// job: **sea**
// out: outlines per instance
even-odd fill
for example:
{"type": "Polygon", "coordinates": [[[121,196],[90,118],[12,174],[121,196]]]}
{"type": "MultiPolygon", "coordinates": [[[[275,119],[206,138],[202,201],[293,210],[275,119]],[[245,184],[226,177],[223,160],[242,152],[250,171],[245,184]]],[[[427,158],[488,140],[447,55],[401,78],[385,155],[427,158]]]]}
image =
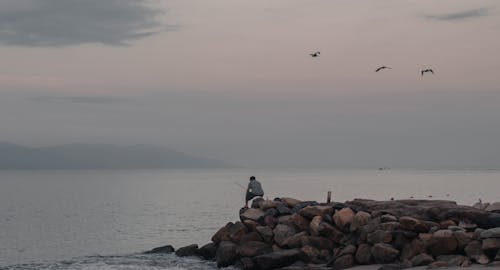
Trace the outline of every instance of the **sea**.
{"type": "Polygon", "coordinates": [[[328,191],[332,191],[332,200],[342,202],[356,198],[364,198],[380,200],[399,199],[442,199],[456,201],[460,204],[471,205],[480,199],[484,202],[500,201],[500,170],[346,170],[310,169],[219,169],[185,170],[170,170],[72,171],[0,171],[0,269],[53,269],[148,269],[216,269],[216,264],[193,258],[179,258],[172,254],[164,255],[144,255],[143,252],[159,246],[172,245],[177,248],[191,244],[203,245],[209,242],[212,235],[228,222],[239,220],[238,211],[244,204],[244,189],[250,176],[255,175],[264,188],[265,198],[292,197],[304,200],[326,201],[328,191]]]}

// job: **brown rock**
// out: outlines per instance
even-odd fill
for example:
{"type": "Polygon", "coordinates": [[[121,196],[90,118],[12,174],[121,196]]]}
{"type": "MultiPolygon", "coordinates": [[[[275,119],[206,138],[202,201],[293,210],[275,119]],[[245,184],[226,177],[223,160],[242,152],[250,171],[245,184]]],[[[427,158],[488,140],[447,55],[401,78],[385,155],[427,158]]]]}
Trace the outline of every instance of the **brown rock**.
{"type": "Polygon", "coordinates": [[[473,240],[473,233],[470,233],[462,231],[454,231],[453,234],[457,240],[458,246],[458,248],[462,249],[473,240]]]}
{"type": "Polygon", "coordinates": [[[356,260],[358,264],[369,264],[372,262],[371,247],[370,245],[366,244],[360,244],[357,249],[355,255],[355,260],[356,260]]]}
{"type": "Polygon", "coordinates": [[[352,232],[356,231],[360,228],[365,225],[370,221],[371,217],[372,216],[368,213],[363,211],[358,211],[354,216],[351,223],[350,230],[352,232]]]}
{"type": "Polygon", "coordinates": [[[343,230],[347,230],[345,229],[351,224],[355,214],[351,208],[346,207],[340,210],[336,211],[334,215],[333,214],[333,219],[337,227],[343,230]]]}
{"type": "Polygon", "coordinates": [[[262,270],[267,270],[274,269],[287,266],[292,264],[297,261],[300,257],[302,253],[299,249],[290,249],[286,250],[282,250],[254,257],[254,261],[258,268],[262,270]]]}
{"type": "Polygon", "coordinates": [[[451,254],[458,248],[458,243],[451,230],[439,230],[434,233],[432,237],[428,242],[428,250],[432,255],[437,256],[447,254],[451,254]]]}
{"type": "Polygon", "coordinates": [[[393,231],[399,229],[401,227],[399,222],[384,222],[386,223],[381,223],[376,226],[376,229],[381,230],[389,231],[393,231]]]}
{"type": "Polygon", "coordinates": [[[367,242],[371,244],[382,243],[390,243],[392,240],[392,233],[388,231],[378,230],[368,234],[367,237],[367,242]]]}
{"type": "Polygon", "coordinates": [[[409,244],[404,245],[403,250],[402,248],[400,259],[403,260],[408,260],[417,255],[426,252],[426,247],[425,243],[422,240],[416,239],[412,240],[409,244]]]}
{"type": "Polygon", "coordinates": [[[423,241],[426,242],[430,240],[432,238],[432,234],[428,233],[419,233],[418,238],[423,241]]]}
{"type": "Polygon", "coordinates": [[[243,221],[247,220],[247,219],[260,223],[263,221],[265,214],[265,212],[260,209],[250,208],[241,213],[240,215],[240,219],[243,221]]]}
{"type": "Polygon", "coordinates": [[[315,236],[305,236],[301,238],[301,245],[303,246],[307,245],[315,247],[319,249],[320,250],[331,250],[334,248],[334,244],[332,241],[325,237],[315,236]]]}
{"type": "Polygon", "coordinates": [[[313,220],[309,223],[309,227],[311,234],[311,235],[315,236],[319,236],[319,227],[323,219],[321,216],[317,216],[312,219],[313,220]]]}
{"type": "Polygon", "coordinates": [[[226,267],[233,264],[238,259],[237,246],[237,245],[231,242],[227,241],[222,241],[220,243],[216,253],[216,259],[218,268],[219,267],[226,267]]]}
{"type": "Polygon", "coordinates": [[[476,240],[474,240],[469,243],[464,249],[466,255],[474,261],[481,264],[485,264],[489,263],[489,259],[484,253],[482,249],[482,245],[480,241],[476,240]]]}
{"type": "Polygon", "coordinates": [[[237,222],[229,226],[229,236],[233,242],[240,242],[241,238],[247,233],[247,229],[245,225],[241,222],[237,222]]]}
{"type": "Polygon", "coordinates": [[[424,266],[434,262],[434,261],[433,257],[425,253],[421,253],[421,254],[415,256],[410,260],[413,267],[420,266],[424,266]]]}
{"type": "Polygon", "coordinates": [[[257,225],[256,230],[265,242],[270,243],[271,243],[274,235],[272,229],[266,226],[258,226],[257,225]]]}
{"type": "Polygon", "coordinates": [[[290,220],[291,222],[296,228],[297,229],[301,231],[304,231],[309,229],[310,221],[309,221],[302,216],[298,214],[293,214],[290,216],[290,220]]]}
{"type": "Polygon", "coordinates": [[[259,226],[261,225],[256,222],[252,220],[246,220],[242,222],[244,223],[243,224],[247,227],[247,231],[250,232],[255,231],[255,229],[258,225],[259,226]]]}
{"type": "Polygon", "coordinates": [[[325,222],[321,222],[318,226],[317,232],[318,231],[319,236],[324,236],[336,243],[346,244],[345,243],[344,238],[344,234],[336,228],[329,224],[325,222]]]}
{"type": "Polygon", "coordinates": [[[292,218],[292,216],[290,215],[286,215],[282,216],[279,216],[278,219],[278,224],[293,225],[292,218]]]}
{"type": "Polygon", "coordinates": [[[265,241],[263,239],[258,232],[253,231],[245,235],[241,238],[240,243],[241,243],[252,241],[256,241],[261,242],[265,241]]]}
{"type": "Polygon", "coordinates": [[[334,260],[333,269],[345,269],[354,266],[354,258],[352,254],[347,254],[341,256],[334,260]]]}
{"type": "Polygon", "coordinates": [[[285,244],[285,240],[290,237],[296,233],[296,230],[292,227],[282,224],[278,224],[273,231],[274,237],[274,241],[278,246],[283,247],[285,244]]]}
{"type": "Polygon", "coordinates": [[[392,246],[388,244],[381,243],[377,243],[372,247],[371,251],[372,255],[377,263],[389,263],[394,261],[398,257],[400,252],[392,246]]]}
{"type": "Polygon", "coordinates": [[[262,209],[264,211],[271,208],[277,208],[281,203],[276,201],[270,200],[262,200],[264,201],[260,201],[259,204],[260,209],[262,209]]]}
{"type": "Polygon", "coordinates": [[[302,253],[305,255],[303,258],[304,261],[309,262],[318,262],[320,251],[316,248],[311,246],[307,246],[307,245],[301,248],[302,253]]]}
{"type": "Polygon", "coordinates": [[[421,220],[412,217],[404,216],[399,219],[399,223],[400,223],[402,229],[416,232],[423,233],[428,232],[430,228],[429,229],[428,225],[421,220]]]}
{"type": "Polygon", "coordinates": [[[203,259],[207,260],[211,260],[215,258],[217,249],[217,247],[214,242],[210,243],[209,243],[203,246],[198,249],[197,254],[201,256],[203,259]]]}
{"type": "Polygon", "coordinates": [[[313,206],[307,206],[303,208],[299,211],[299,214],[307,218],[311,219],[316,216],[320,216],[322,217],[326,215],[331,215],[333,212],[333,208],[330,206],[326,206],[317,205],[313,206]]]}
{"type": "Polygon", "coordinates": [[[278,223],[278,218],[269,215],[264,217],[264,225],[269,227],[274,228],[278,223]]]}
{"type": "Polygon", "coordinates": [[[222,241],[231,241],[231,239],[229,235],[229,229],[233,224],[234,223],[230,222],[225,225],[225,226],[221,228],[212,236],[211,240],[215,243],[217,244],[221,242],[222,241]]]}
{"type": "Polygon", "coordinates": [[[289,248],[299,248],[303,246],[302,242],[302,238],[308,236],[308,233],[304,231],[302,231],[291,236],[284,241],[284,246],[288,247],[289,248]]]}
{"type": "Polygon", "coordinates": [[[438,224],[440,225],[440,229],[448,229],[448,227],[452,226],[456,226],[457,224],[452,220],[444,220],[446,221],[442,221],[438,224]]]}
{"type": "Polygon", "coordinates": [[[485,250],[489,250],[500,249],[500,238],[487,238],[482,240],[482,249],[485,250]]]}
{"type": "Polygon", "coordinates": [[[244,257],[252,257],[272,252],[272,248],[271,245],[262,242],[252,241],[248,241],[250,242],[246,242],[241,245],[237,247],[236,251],[239,256],[244,257]]]}
{"type": "Polygon", "coordinates": [[[292,208],[296,205],[302,202],[302,201],[292,198],[284,197],[285,198],[281,198],[281,201],[287,205],[288,207],[292,208]]]}

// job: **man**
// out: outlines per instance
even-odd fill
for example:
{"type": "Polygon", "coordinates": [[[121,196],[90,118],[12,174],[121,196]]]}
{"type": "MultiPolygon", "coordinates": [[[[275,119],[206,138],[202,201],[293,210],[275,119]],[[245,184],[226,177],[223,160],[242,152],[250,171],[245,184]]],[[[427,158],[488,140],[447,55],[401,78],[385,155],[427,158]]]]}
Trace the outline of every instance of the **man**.
{"type": "Polygon", "coordinates": [[[256,180],[255,176],[251,176],[249,181],[250,181],[247,188],[245,202],[245,207],[248,208],[248,202],[254,198],[260,196],[261,198],[264,194],[264,192],[260,183],[256,180]]]}

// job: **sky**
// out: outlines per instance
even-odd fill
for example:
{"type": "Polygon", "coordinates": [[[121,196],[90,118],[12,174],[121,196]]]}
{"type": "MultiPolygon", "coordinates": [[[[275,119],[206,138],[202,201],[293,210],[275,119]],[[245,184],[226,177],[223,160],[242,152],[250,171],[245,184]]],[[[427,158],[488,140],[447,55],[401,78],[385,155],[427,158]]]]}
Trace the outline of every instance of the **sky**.
{"type": "Polygon", "coordinates": [[[249,167],[297,167],[374,168],[384,166],[399,168],[500,168],[500,51],[500,11],[497,0],[381,0],[377,1],[287,0],[188,0],[1,0],[0,8],[0,140],[30,146],[48,146],[73,142],[159,145],[199,156],[214,158],[249,167]],[[421,76],[420,70],[431,67],[435,73],[421,76]],[[383,65],[393,68],[374,73],[375,68],[383,65]],[[320,50],[320,57],[312,58],[308,54],[320,50]]]}

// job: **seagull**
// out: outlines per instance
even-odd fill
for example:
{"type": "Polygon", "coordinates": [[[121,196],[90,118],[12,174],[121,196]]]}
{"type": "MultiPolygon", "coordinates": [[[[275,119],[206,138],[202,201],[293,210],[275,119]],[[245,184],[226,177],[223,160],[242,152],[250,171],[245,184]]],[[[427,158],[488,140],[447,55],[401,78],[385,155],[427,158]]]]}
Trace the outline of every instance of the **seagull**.
{"type": "Polygon", "coordinates": [[[432,69],[423,69],[425,70],[421,70],[421,76],[425,75],[424,74],[424,73],[429,72],[431,72],[433,75],[434,73],[432,69]]]}
{"type": "Polygon", "coordinates": [[[385,66],[380,66],[382,67],[378,67],[375,71],[375,72],[379,72],[380,70],[387,69],[392,69],[392,68],[385,66]]]}
{"type": "Polygon", "coordinates": [[[311,53],[310,52],[311,57],[317,57],[321,54],[320,53],[318,50],[317,52],[311,53]]]}

